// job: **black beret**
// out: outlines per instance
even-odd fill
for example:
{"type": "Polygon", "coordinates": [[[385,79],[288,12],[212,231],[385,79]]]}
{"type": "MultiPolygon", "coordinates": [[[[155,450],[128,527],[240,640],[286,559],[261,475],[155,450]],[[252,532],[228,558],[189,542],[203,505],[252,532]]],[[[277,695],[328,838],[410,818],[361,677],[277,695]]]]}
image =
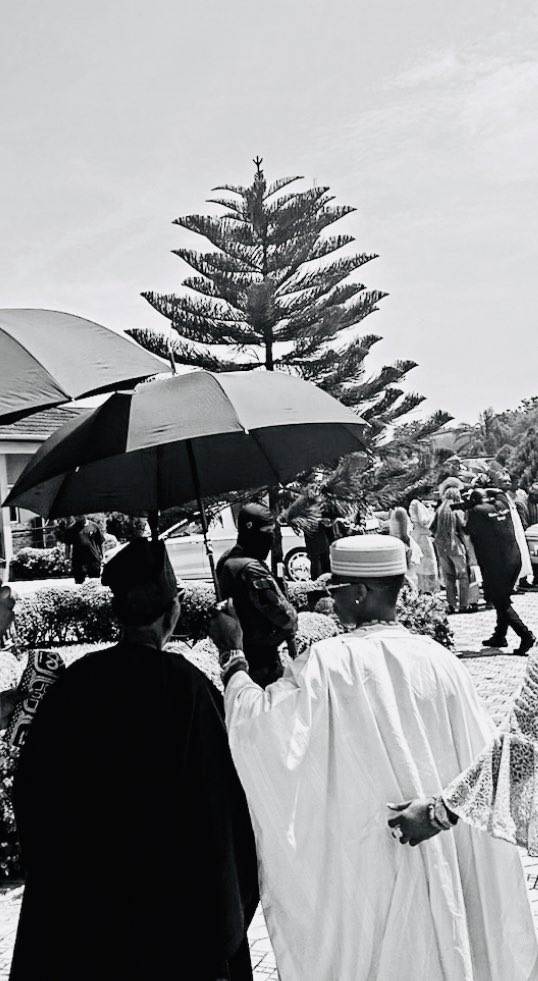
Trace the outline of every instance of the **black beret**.
{"type": "Polygon", "coordinates": [[[135,625],[147,624],[158,618],[166,609],[178,593],[177,581],[163,542],[139,538],[131,542],[117,553],[104,567],[101,580],[103,585],[108,586],[114,594],[116,610],[121,619],[135,625]]]}

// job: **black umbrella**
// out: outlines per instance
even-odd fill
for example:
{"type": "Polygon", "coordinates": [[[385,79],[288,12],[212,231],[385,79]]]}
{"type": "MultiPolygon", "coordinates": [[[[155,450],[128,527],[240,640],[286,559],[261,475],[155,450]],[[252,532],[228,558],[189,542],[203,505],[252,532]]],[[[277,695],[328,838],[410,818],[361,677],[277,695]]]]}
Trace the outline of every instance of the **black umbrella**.
{"type": "Polygon", "coordinates": [[[147,377],[167,370],[168,365],[125,336],[86,319],[68,313],[38,309],[2,309],[0,313],[0,423],[12,423],[40,410],[90,395],[126,388],[147,377]]]}
{"type": "Polygon", "coordinates": [[[206,546],[215,579],[202,496],[213,496],[229,491],[284,483],[315,465],[363,448],[364,421],[341,403],[312,384],[282,373],[261,371],[212,374],[201,370],[141,386],[133,393],[117,394],[84,418],[66,423],[41,446],[18,480],[4,505],[19,505],[49,518],[94,511],[154,512],[197,498],[199,505],[206,546]]]}

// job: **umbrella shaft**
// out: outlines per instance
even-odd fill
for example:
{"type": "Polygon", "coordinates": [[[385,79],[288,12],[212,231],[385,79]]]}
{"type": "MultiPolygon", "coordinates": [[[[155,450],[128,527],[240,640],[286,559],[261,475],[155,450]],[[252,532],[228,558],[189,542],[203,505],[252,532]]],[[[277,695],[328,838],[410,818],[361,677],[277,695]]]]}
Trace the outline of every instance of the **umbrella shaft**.
{"type": "Polygon", "coordinates": [[[196,498],[198,503],[205,549],[207,554],[216,596],[217,601],[222,600],[219,584],[217,578],[212,546],[208,538],[208,526],[206,514],[200,486],[198,471],[192,442],[189,439],[186,444],[196,498]]]}

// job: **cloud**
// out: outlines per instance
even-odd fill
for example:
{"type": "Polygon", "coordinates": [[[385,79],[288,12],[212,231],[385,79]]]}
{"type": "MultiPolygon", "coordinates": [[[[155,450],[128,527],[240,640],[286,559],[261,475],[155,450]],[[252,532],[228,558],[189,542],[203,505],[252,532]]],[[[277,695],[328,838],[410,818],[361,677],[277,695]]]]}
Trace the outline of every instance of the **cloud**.
{"type": "Polygon", "coordinates": [[[461,123],[474,150],[475,163],[487,177],[495,181],[509,182],[538,179],[538,60],[527,60],[519,63],[506,64],[476,79],[464,96],[461,114],[461,123]]]}
{"type": "Polygon", "coordinates": [[[443,82],[455,77],[461,71],[461,63],[454,50],[448,50],[436,54],[432,57],[417,63],[397,76],[391,83],[391,87],[404,88],[411,88],[431,82],[443,82]]]}

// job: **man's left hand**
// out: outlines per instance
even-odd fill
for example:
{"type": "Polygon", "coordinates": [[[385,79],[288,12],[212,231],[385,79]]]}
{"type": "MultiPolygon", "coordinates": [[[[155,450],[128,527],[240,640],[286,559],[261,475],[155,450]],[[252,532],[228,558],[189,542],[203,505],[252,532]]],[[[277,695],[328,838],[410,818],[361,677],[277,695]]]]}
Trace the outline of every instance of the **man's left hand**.
{"type": "Polygon", "coordinates": [[[399,840],[401,844],[408,844],[415,846],[440,833],[440,829],[435,828],[431,823],[429,815],[429,799],[416,799],[396,804],[389,803],[387,807],[398,813],[388,821],[389,828],[400,830],[399,840]]]}

